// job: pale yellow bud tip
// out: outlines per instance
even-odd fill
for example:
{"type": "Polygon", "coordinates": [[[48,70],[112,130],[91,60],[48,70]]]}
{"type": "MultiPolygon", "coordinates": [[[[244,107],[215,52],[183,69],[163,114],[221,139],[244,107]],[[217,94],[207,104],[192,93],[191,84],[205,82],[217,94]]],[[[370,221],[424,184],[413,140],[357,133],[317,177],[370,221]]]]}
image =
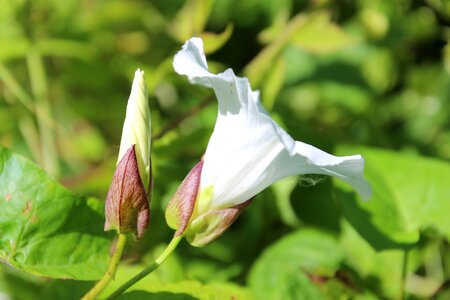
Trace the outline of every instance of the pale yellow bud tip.
{"type": "Polygon", "coordinates": [[[124,122],[118,159],[118,163],[120,161],[128,149],[133,145],[135,145],[136,155],[140,173],[144,186],[148,187],[149,181],[150,151],[151,139],[151,125],[150,112],[148,104],[148,94],[144,78],[144,72],[137,68],[134,78],[130,95],[128,101],[125,120],[124,122]]]}

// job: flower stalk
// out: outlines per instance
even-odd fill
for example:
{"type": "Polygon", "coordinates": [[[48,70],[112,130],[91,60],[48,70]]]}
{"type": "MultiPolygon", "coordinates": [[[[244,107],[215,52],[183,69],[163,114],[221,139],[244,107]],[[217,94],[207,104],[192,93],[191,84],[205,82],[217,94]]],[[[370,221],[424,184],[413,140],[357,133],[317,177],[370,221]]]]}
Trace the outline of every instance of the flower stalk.
{"type": "Polygon", "coordinates": [[[105,203],[105,231],[114,230],[118,233],[118,240],[107,271],[97,284],[85,295],[83,299],[95,299],[104,289],[113,278],[117,269],[126,241],[126,234],[132,233],[135,239],[142,238],[150,223],[150,208],[149,199],[151,195],[152,184],[150,151],[151,139],[150,111],[148,106],[147,93],[144,78],[144,72],[138,69],[135,73],[124,122],[117,164],[105,203]]]}
{"type": "Polygon", "coordinates": [[[111,295],[106,298],[106,300],[110,300],[115,299],[123,293],[129,288],[140,280],[154,271],[159,267],[176,248],[181,240],[183,236],[174,236],[170,243],[168,245],[163,252],[153,263],[149,265],[142,271],[126,282],[115,291],[111,295]]]}
{"type": "Polygon", "coordinates": [[[126,235],[122,234],[119,234],[118,237],[113,255],[111,256],[110,263],[108,267],[107,271],[103,276],[96,284],[81,300],[88,300],[95,299],[104,289],[114,277],[121,257],[126,243],[126,235]]]}

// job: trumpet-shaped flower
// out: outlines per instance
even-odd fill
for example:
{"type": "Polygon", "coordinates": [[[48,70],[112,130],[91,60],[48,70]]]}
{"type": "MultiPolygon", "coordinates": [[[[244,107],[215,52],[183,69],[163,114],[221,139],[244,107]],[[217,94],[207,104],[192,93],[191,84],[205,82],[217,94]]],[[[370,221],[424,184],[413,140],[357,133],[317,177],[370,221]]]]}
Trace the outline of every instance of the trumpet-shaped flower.
{"type": "Polygon", "coordinates": [[[117,166],[110,186],[105,204],[105,230],[115,229],[120,233],[132,233],[138,238],[142,237],[149,224],[150,214],[149,202],[148,198],[151,193],[151,172],[150,149],[151,138],[150,135],[150,113],[147,98],[147,91],[144,80],[143,72],[138,69],[135,74],[132,87],[131,93],[128,101],[125,120],[124,122],[117,166]]]}
{"type": "Polygon", "coordinates": [[[178,235],[184,234],[190,243],[196,246],[202,246],[217,238],[234,220],[249,203],[250,199],[273,183],[285,177],[296,175],[315,174],[334,176],[348,183],[365,199],[371,197],[370,185],[363,178],[364,159],[359,155],[337,157],[305,143],[292,139],[268,114],[261,105],[258,92],[252,90],[247,78],[237,77],[231,69],[217,75],[209,72],[203,49],[202,39],[192,37],[175,56],[173,64],[176,72],[187,76],[191,83],[205,86],[213,89],[218,100],[218,115],[215,127],[202,160],[186,178],[169,204],[166,214],[168,225],[176,229],[178,235]]]}

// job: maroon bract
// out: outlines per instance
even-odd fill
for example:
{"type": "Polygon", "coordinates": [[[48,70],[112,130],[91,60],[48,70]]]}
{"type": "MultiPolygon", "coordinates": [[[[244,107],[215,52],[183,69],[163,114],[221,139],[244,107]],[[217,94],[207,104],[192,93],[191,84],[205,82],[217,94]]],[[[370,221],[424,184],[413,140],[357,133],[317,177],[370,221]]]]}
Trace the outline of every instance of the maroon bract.
{"type": "Polygon", "coordinates": [[[127,233],[132,233],[138,239],[143,236],[150,222],[150,208],[146,190],[141,179],[136,158],[135,147],[133,144],[128,150],[120,161],[115,170],[113,179],[108,192],[105,205],[105,215],[106,219],[104,229],[107,230],[115,230],[122,234],[127,233]]]}

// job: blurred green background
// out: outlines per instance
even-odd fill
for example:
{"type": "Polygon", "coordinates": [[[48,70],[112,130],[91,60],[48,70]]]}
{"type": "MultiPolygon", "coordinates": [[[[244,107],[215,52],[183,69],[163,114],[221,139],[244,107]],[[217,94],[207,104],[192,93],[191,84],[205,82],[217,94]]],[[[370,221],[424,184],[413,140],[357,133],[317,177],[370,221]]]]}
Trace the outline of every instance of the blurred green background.
{"type": "MultiPolygon", "coordinates": [[[[378,192],[364,208],[373,213],[376,234],[366,231],[361,216],[352,219],[352,213],[359,200],[340,201],[344,188],[333,187],[330,179],[314,187],[306,187],[296,178],[281,181],[261,194],[226,234],[208,247],[197,249],[184,244],[170,260],[135,291],[125,295],[123,299],[227,299],[229,294],[241,299],[313,299],[450,298],[450,249],[447,217],[450,213],[448,188],[450,145],[450,0],[399,0],[395,1],[261,0],[116,1],[98,0],[0,0],[0,144],[35,161],[66,186],[79,193],[104,199],[115,167],[126,105],[134,72],[138,67],[144,70],[149,90],[153,137],[152,157],[155,180],[151,226],[145,238],[128,246],[118,278],[124,280],[150,260],[173,235],[164,222],[164,208],[180,182],[204,152],[216,118],[217,104],[210,90],[190,85],[185,78],[173,73],[172,58],[186,40],[193,35],[203,37],[211,71],[218,72],[230,67],[238,74],[249,77],[253,88],[261,90],[262,102],[273,117],[295,138],[334,153],[367,153],[366,161],[377,169],[376,178],[395,177],[394,185],[404,185],[404,189],[377,208],[378,192]],[[416,214],[426,208],[407,206],[416,191],[410,188],[434,177],[429,184],[442,192],[431,197],[437,214],[416,222],[416,214]],[[382,221],[385,215],[376,214],[393,206],[394,214],[410,217],[401,237],[382,221]],[[404,166],[396,168],[397,161],[403,161],[404,166]]],[[[24,275],[6,266],[0,266],[0,299],[66,299],[79,297],[93,283],[51,280],[24,275]]],[[[371,182],[378,191],[378,182],[371,182]]]]}

